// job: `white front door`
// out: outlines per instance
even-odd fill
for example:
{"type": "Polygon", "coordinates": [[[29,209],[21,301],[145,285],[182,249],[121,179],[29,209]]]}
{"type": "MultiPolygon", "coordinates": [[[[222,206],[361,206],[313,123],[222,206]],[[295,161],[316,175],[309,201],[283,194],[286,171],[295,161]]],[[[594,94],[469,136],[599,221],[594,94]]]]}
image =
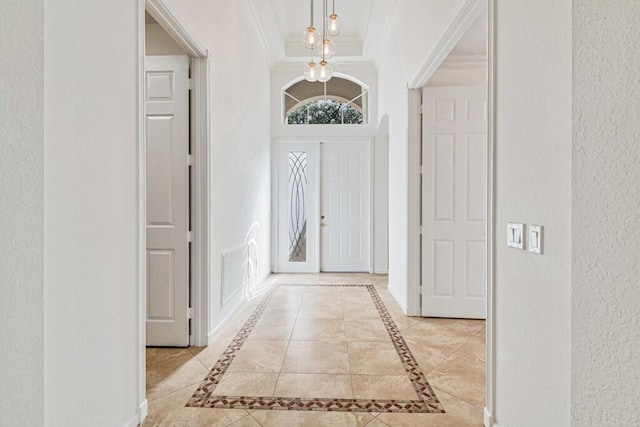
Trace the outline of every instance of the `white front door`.
{"type": "Polygon", "coordinates": [[[189,304],[189,167],[188,163],[189,145],[189,109],[188,76],[189,60],[188,56],[146,56],[145,60],[146,108],[146,167],[147,178],[146,219],[147,247],[147,346],[189,346],[188,308],[189,304]]]}
{"type": "Polygon", "coordinates": [[[369,272],[371,255],[370,250],[370,237],[371,233],[370,202],[371,181],[370,166],[370,144],[366,142],[351,142],[347,143],[321,143],[322,156],[320,225],[321,229],[321,272],[369,272]]]}
{"type": "Polygon", "coordinates": [[[485,318],[486,274],[486,224],[487,142],[487,116],[486,87],[435,87],[423,89],[422,206],[422,284],[422,315],[430,317],[485,318]]]}

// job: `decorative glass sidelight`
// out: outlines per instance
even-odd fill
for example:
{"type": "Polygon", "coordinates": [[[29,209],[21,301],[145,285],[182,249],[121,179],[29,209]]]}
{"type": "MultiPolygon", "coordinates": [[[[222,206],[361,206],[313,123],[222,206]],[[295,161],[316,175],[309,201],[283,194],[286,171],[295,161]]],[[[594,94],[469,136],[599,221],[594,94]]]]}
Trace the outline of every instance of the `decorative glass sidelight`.
{"type": "Polygon", "coordinates": [[[288,157],[289,172],[288,177],[289,199],[289,262],[306,262],[307,256],[307,235],[306,199],[305,199],[307,187],[307,153],[300,151],[290,151],[288,157]]]}

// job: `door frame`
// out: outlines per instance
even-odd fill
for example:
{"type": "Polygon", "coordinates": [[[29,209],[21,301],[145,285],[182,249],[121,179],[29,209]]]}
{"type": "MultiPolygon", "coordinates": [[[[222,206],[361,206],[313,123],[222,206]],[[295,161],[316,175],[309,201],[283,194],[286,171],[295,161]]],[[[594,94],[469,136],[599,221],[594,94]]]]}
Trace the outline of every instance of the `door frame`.
{"type": "Polygon", "coordinates": [[[437,69],[450,51],[485,9],[488,9],[487,82],[487,195],[486,240],[487,249],[486,330],[486,405],[484,409],[484,427],[495,427],[495,351],[496,347],[495,336],[496,323],[495,308],[495,172],[495,104],[496,82],[495,68],[496,34],[495,0],[465,0],[459,7],[438,43],[425,59],[422,66],[408,85],[407,99],[408,109],[408,200],[407,246],[408,250],[407,269],[407,292],[408,297],[407,314],[411,316],[421,316],[420,302],[421,284],[421,258],[420,254],[421,240],[420,230],[421,222],[421,166],[420,162],[422,137],[421,120],[421,89],[437,69]]]}
{"type": "Polygon", "coordinates": [[[209,314],[209,276],[210,228],[209,223],[210,201],[209,193],[210,171],[210,157],[209,78],[210,58],[208,50],[198,41],[167,0],[138,0],[138,67],[137,71],[138,91],[138,282],[139,313],[138,318],[138,371],[139,421],[142,422],[148,413],[146,394],[146,306],[147,302],[146,287],[146,135],[145,118],[146,114],[144,61],[145,53],[145,12],[148,12],[190,57],[192,87],[190,101],[191,154],[194,161],[190,170],[191,182],[191,195],[190,216],[193,239],[191,243],[190,288],[190,298],[192,310],[190,345],[208,345],[209,314]]]}
{"type": "MultiPolygon", "coordinates": [[[[369,202],[370,216],[370,224],[369,229],[370,237],[369,260],[368,264],[369,268],[369,273],[373,273],[374,249],[374,220],[375,216],[374,193],[375,188],[374,151],[374,146],[375,142],[373,137],[352,136],[354,137],[304,137],[278,138],[273,141],[272,146],[272,214],[271,218],[272,240],[272,273],[280,273],[282,270],[279,261],[279,217],[280,213],[279,208],[279,189],[278,174],[280,144],[285,143],[296,143],[313,145],[318,147],[317,195],[316,212],[317,218],[320,218],[321,199],[321,172],[322,144],[357,142],[367,143],[369,145],[370,159],[370,198],[369,202]]],[[[317,270],[313,273],[320,273],[320,268],[321,246],[319,229],[318,231],[317,240],[317,270]]]]}

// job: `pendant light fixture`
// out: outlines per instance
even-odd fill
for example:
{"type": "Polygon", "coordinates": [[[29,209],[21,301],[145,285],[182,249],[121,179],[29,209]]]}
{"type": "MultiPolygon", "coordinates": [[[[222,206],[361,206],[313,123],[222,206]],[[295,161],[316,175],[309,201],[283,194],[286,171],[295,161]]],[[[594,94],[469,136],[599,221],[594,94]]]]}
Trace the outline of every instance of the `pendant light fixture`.
{"type": "Polygon", "coordinates": [[[326,61],[335,55],[336,49],[335,43],[329,39],[329,35],[338,35],[342,27],[342,23],[335,12],[335,0],[333,0],[333,10],[332,14],[328,16],[327,0],[323,0],[323,21],[321,35],[315,28],[313,23],[314,19],[314,0],[310,0],[310,25],[303,33],[302,38],[304,46],[311,50],[311,55],[310,62],[306,64],[304,74],[304,79],[310,82],[320,81],[324,83],[331,79],[333,75],[333,66],[326,61]],[[318,56],[322,57],[318,65],[314,60],[314,50],[319,48],[318,56]],[[329,17],[329,22],[326,21],[329,17]]]}
{"type": "Polygon", "coordinates": [[[330,36],[335,36],[339,35],[342,29],[342,21],[339,17],[335,12],[335,0],[333,0],[333,4],[332,13],[329,17],[329,21],[327,31],[330,36]]]}
{"type": "Polygon", "coordinates": [[[313,54],[312,53],[310,60],[310,61],[306,66],[305,72],[304,73],[304,79],[310,82],[314,82],[318,80],[319,70],[319,66],[315,63],[313,58],[313,54]]]}
{"type": "Polygon", "coordinates": [[[308,28],[303,32],[302,37],[303,42],[305,47],[309,49],[314,49],[319,46],[321,41],[320,36],[316,31],[313,22],[314,11],[313,7],[314,3],[314,0],[310,0],[311,7],[310,8],[310,24],[308,28]]]}
{"type": "Polygon", "coordinates": [[[327,16],[327,0],[323,0],[323,40],[322,55],[322,59],[320,63],[320,68],[318,78],[319,81],[324,83],[331,79],[333,72],[333,67],[326,61],[327,57],[326,58],[325,50],[329,51],[329,46],[326,32],[327,32],[326,18],[327,16]]]}

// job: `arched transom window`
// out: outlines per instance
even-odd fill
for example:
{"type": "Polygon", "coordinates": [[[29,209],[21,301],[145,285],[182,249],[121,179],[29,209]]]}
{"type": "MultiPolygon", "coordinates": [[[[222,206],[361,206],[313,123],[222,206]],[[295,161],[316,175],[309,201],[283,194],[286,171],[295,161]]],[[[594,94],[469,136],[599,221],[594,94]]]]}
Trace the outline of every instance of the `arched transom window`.
{"type": "Polygon", "coordinates": [[[367,112],[368,102],[368,88],[348,79],[335,76],[327,82],[310,82],[303,80],[297,82],[284,89],[284,123],[291,125],[331,124],[366,124],[368,120],[367,112]]]}

